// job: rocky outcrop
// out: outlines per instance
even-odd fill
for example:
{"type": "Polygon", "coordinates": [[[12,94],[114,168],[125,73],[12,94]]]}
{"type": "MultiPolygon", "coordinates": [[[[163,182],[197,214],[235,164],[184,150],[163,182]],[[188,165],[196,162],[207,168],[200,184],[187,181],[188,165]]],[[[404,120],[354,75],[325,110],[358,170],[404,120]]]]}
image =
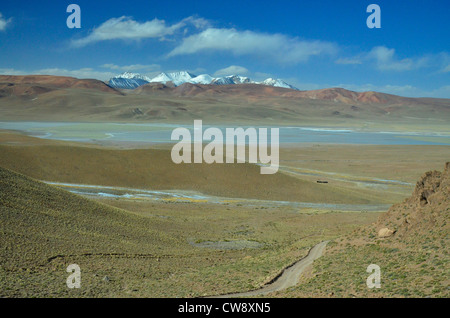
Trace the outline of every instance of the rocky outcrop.
{"type": "Polygon", "coordinates": [[[379,237],[385,237],[396,236],[400,237],[418,234],[426,232],[448,230],[450,224],[447,224],[450,214],[450,162],[447,162],[443,172],[437,171],[430,171],[425,173],[416,184],[413,194],[403,202],[392,206],[387,213],[383,214],[379,219],[377,223],[377,232],[379,237]]]}
{"type": "Polygon", "coordinates": [[[387,237],[388,237],[392,236],[395,232],[395,231],[388,228],[381,228],[378,232],[378,237],[382,238],[387,237]]]}

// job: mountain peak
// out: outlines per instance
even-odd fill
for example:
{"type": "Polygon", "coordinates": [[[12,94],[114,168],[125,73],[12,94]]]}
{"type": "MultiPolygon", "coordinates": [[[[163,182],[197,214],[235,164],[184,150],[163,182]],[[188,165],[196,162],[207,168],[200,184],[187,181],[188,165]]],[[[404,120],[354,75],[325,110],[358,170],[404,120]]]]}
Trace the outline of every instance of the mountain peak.
{"type": "Polygon", "coordinates": [[[206,74],[197,75],[193,74],[188,71],[178,71],[176,72],[162,72],[155,77],[151,78],[137,73],[126,72],[114,77],[109,81],[109,85],[114,88],[133,89],[145,84],[158,82],[164,84],[171,82],[176,86],[179,86],[185,83],[209,85],[211,84],[216,85],[230,85],[251,83],[252,84],[259,84],[277,87],[287,88],[297,90],[296,88],[280,79],[269,78],[261,82],[256,82],[247,77],[238,75],[230,75],[216,78],[206,74]]]}
{"type": "Polygon", "coordinates": [[[176,71],[178,72],[174,72],[168,73],[172,76],[184,76],[192,78],[196,77],[198,75],[195,75],[187,71],[176,71]]]}
{"type": "Polygon", "coordinates": [[[173,82],[175,86],[178,86],[186,82],[188,82],[192,79],[196,77],[197,76],[187,71],[179,71],[177,72],[173,72],[167,73],[163,72],[158,75],[150,80],[148,81],[151,82],[160,82],[164,84],[168,82],[173,82]]]}
{"type": "Polygon", "coordinates": [[[291,89],[298,90],[298,89],[282,80],[281,79],[267,78],[267,79],[261,82],[260,83],[260,84],[272,86],[277,87],[287,88],[291,89]]]}
{"type": "Polygon", "coordinates": [[[114,77],[113,78],[131,79],[139,79],[147,81],[150,81],[150,78],[144,75],[143,75],[136,73],[129,72],[125,72],[121,74],[114,77]]]}

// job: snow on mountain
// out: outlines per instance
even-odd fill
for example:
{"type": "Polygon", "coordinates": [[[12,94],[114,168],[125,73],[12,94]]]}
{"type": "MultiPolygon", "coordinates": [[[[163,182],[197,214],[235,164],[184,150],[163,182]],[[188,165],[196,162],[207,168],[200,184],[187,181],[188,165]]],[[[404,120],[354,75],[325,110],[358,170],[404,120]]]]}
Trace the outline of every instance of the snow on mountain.
{"type": "Polygon", "coordinates": [[[110,87],[122,89],[134,89],[138,87],[149,83],[150,82],[140,79],[136,78],[134,79],[120,78],[114,77],[109,80],[108,84],[110,87]]]}
{"type": "Polygon", "coordinates": [[[151,81],[148,82],[159,82],[164,84],[172,80],[169,76],[169,75],[163,72],[161,73],[155,77],[149,80],[151,81]]]}
{"type": "Polygon", "coordinates": [[[215,78],[211,83],[211,84],[220,85],[228,85],[235,84],[231,77],[222,77],[218,78],[215,78]]]}
{"type": "Polygon", "coordinates": [[[110,87],[124,89],[134,89],[138,87],[149,83],[151,79],[149,77],[134,73],[126,72],[123,73],[110,79],[108,84],[110,87]]]}
{"type": "Polygon", "coordinates": [[[176,86],[178,86],[186,82],[190,82],[192,79],[196,77],[196,75],[194,75],[186,71],[183,71],[179,72],[165,73],[163,72],[154,78],[149,81],[152,82],[160,82],[164,84],[165,84],[170,81],[176,86]]]}
{"type": "Polygon", "coordinates": [[[241,84],[248,83],[254,83],[248,77],[244,77],[236,75],[231,75],[229,76],[222,77],[218,78],[215,78],[211,83],[211,84],[220,85],[241,84]]]}
{"type": "Polygon", "coordinates": [[[257,84],[260,84],[277,87],[288,88],[297,90],[298,89],[280,79],[277,79],[269,78],[257,84]]]}
{"type": "Polygon", "coordinates": [[[186,71],[182,71],[176,72],[167,73],[163,72],[152,78],[138,74],[126,72],[110,79],[109,84],[112,88],[132,89],[151,82],[157,82],[165,84],[168,82],[172,82],[176,87],[185,83],[202,84],[206,85],[210,84],[219,85],[229,85],[250,83],[293,89],[297,90],[296,88],[280,79],[269,78],[261,82],[255,82],[247,77],[236,75],[232,75],[216,78],[212,77],[207,74],[202,74],[198,76],[195,75],[186,71]]]}
{"type": "Polygon", "coordinates": [[[211,83],[214,79],[214,78],[207,74],[203,74],[198,76],[197,76],[193,78],[189,81],[190,83],[201,84],[211,84],[211,83]]]}
{"type": "Polygon", "coordinates": [[[236,75],[231,75],[233,76],[229,76],[235,84],[240,84],[251,83],[255,83],[251,81],[250,78],[236,75]]]}
{"type": "Polygon", "coordinates": [[[169,73],[169,77],[173,78],[172,79],[172,81],[177,86],[189,81],[196,77],[196,75],[194,75],[186,71],[182,71],[180,72],[175,72],[169,73]]]}
{"type": "Polygon", "coordinates": [[[126,72],[122,73],[122,74],[115,77],[114,78],[132,79],[138,79],[143,80],[149,82],[151,81],[151,78],[147,76],[136,73],[126,72]]]}

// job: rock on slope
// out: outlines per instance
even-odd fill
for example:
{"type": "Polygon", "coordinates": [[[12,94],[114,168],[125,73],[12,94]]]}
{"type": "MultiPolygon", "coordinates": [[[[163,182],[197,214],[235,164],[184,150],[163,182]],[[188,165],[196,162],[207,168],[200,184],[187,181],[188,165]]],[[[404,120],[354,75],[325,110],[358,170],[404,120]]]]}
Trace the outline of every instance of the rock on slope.
{"type": "Polygon", "coordinates": [[[392,206],[389,211],[381,216],[377,223],[377,227],[378,233],[382,228],[387,228],[393,231],[392,235],[397,237],[406,239],[412,235],[427,234],[433,231],[440,230],[449,230],[449,226],[445,222],[449,219],[450,205],[450,162],[447,162],[443,172],[435,171],[426,172],[417,183],[413,195],[403,202],[392,206]]]}
{"type": "Polygon", "coordinates": [[[392,206],[387,213],[383,213],[375,223],[356,230],[329,243],[325,255],[314,263],[314,268],[310,277],[305,279],[299,287],[289,293],[289,297],[382,297],[386,298],[413,297],[450,297],[449,258],[450,208],[450,180],[449,175],[450,163],[446,163],[444,172],[432,171],[425,173],[417,183],[412,196],[400,203],[392,206]],[[381,284],[380,288],[368,288],[367,281],[370,277],[367,268],[371,263],[380,266],[381,284]]]}

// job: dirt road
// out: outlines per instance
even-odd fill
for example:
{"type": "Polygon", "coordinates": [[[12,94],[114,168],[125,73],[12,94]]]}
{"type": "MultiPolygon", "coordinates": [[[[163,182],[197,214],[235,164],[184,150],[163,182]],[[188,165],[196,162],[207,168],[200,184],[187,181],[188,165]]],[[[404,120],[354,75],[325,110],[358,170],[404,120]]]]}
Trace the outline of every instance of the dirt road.
{"type": "Polygon", "coordinates": [[[314,246],[309,252],[307,256],[290,266],[284,269],[280,276],[279,276],[272,282],[266,285],[259,289],[251,291],[239,293],[220,295],[216,296],[212,296],[212,298],[224,298],[243,297],[258,296],[286,289],[293,286],[297,284],[301,274],[314,262],[314,260],[322,256],[324,250],[326,246],[329,241],[324,241],[314,246]]]}

